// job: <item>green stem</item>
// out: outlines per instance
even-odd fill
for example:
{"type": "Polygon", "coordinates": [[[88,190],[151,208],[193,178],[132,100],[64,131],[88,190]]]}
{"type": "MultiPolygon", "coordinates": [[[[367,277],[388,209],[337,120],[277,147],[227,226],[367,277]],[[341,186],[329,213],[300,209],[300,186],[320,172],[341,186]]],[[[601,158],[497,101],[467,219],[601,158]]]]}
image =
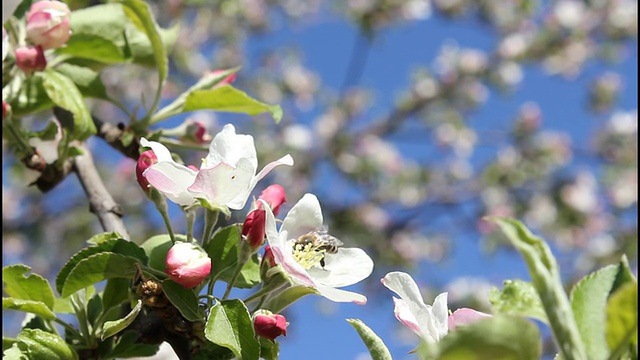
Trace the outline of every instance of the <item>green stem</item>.
{"type": "Polygon", "coordinates": [[[214,228],[217,223],[218,217],[219,212],[207,209],[205,209],[205,224],[203,234],[203,249],[207,249],[208,244],[212,237],[214,228]]]}
{"type": "Polygon", "coordinates": [[[193,208],[185,208],[185,213],[187,221],[187,242],[192,243],[193,241],[193,230],[195,219],[195,209],[193,208]]]}
{"type": "Polygon", "coordinates": [[[157,189],[150,187],[148,195],[155,205],[157,210],[159,211],[167,228],[172,244],[175,244],[175,236],[168,214],[168,210],[167,203],[165,198],[157,189]]]}
{"type": "Polygon", "coordinates": [[[239,262],[237,267],[232,278],[227,284],[227,286],[224,294],[222,299],[225,300],[227,299],[230,293],[232,288],[239,275],[244,264],[244,263],[239,262]]]}
{"type": "Polygon", "coordinates": [[[74,311],[78,320],[78,325],[80,329],[80,335],[84,340],[86,345],[92,346],[93,344],[92,338],[89,330],[88,317],[86,313],[85,302],[80,296],[82,292],[86,301],[86,294],[84,288],[81,292],[75,293],[71,298],[71,303],[74,309],[74,311]]]}
{"type": "Polygon", "coordinates": [[[284,286],[289,284],[287,283],[273,283],[271,284],[263,287],[245,299],[244,302],[247,303],[254,301],[259,298],[262,298],[259,304],[260,305],[263,303],[266,298],[267,295],[282,288],[284,286]]]}

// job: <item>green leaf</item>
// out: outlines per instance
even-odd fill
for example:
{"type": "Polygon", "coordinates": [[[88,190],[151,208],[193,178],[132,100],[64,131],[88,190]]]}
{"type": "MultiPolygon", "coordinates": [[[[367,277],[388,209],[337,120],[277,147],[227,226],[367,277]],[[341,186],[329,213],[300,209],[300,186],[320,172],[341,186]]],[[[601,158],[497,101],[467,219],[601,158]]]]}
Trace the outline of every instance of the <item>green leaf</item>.
{"type": "MultiPolygon", "coordinates": [[[[212,261],[212,274],[217,274],[217,279],[229,282],[233,277],[238,262],[240,247],[240,230],[238,225],[231,225],[217,231],[205,250],[212,261]]],[[[260,283],[260,268],[258,255],[254,254],[244,265],[238,277],[234,283],[234,287],[241,288],[251,288],[260,283]]]]}
{"type": "Polygon", "coordinates": [[[142,300],[138,300],[137,304],[135,306],[124,318],[114,321],[108,321],[104,323],[102,330],[101,340],[108,338],[118,333],[123,330],[133,322],[141,310],[142,308],[142,300]]]}
{"type": "Polygon", "coordinates": [[[106,38],[101,35],[95,34],[76,34],[70,38],[65,47],[59,48],[56,52],[61,55],[69,55],[74,57],[96,61],[106,64],[113,64],[127,62],[129,57],[125,55],[123,50],[124,40],[124,34],[121,33],[122,40],[115,42],[111,39],[106,38]]]}
{"type": "MultiPolygon", "coordinates": [[[[172,245],[172,244],[169,234],[163,234],[151,237],[144,242],[140,246],[145,252],[149,260],[148,265],[149,267],[160,271],[164,271],[167,254],[172,245]]],[[[182,235],[176,234],[176,240],[185,241],[186,243],[186,236],[182,235]]]]}
{"type": "Polygon", "coordinates": [[[150,113],[155,112],[162,90],[163,86],[168,74],[168,57],[156,22],[149,7],[144,1],[138,0],[122,0],[121,2],[124,6],[124,10],[126,15],[140,31],[143,31],[148,37],[152,47],[155,61],[158,72],[158,85],[155,98],[154,103],[150,110],[150,113]]]}
{"type": "Polygon", "coordinates": [[[367,347],[371,356],[373,360],[391,360],[392,357],[387,347],[379,336],[365,324],[361,320],[357,319],[346,319],[346,321],[354,327],[367,347]]]}
{"type": "Polygon", "coordinates": [[[154,345],[142,344],[138,341],[139,333],[135,331],[126,331],[117,338],[117,341],[114,347],[110,354],[111,357],[116,358],[146,357],[150,357],[158,352],[159,345],[154,345]]]}
{"type": "Polygon", "coordinates": [[[61,313],[70,314],[74,313],[74,311],[70,298],[60,298],[56,297],[54,305],[53,310],[56,313],[61,313]]]}
{"type": "Polygon", "coordinates": [[[607,318],[606,327],[606,341],[610,350],[613,355],[621,355],[625,353],[626,349],[633,348],[637,351],[638,307],[638,297],[637,282],[633,281],[621,286],[618,290],[613,293],[609,299],[606,306],[606,314],[607,318]]]}
{"type": "Polygon", "coordinates": [[[97,132],[81,93],[73,82],[66,76],[51,69],[48,69],[37,74],[43,78],[43,87],[49,98],[57,105],[67,110],[73,114],[74,123],[71,131],[74,139],[84,140],[97,132]]]}
{"type": "Polygon", "coordinates": [[[274,298],[270,299],[262,308],[272,311],[274,313],[279,313],[294,302],[306,295],[313,294],[320,294],[314,289],[309,287],[303,286],[293,286],[286,289],[279,294],[274,298]]]}
{"type": "MultiPolygon", "coordinates": [[[[21,350],[19,346],[19,343],[15,342],[13,342],[8,348],[4,349],[3,350],[3,360],[29,360],[26,353],[21,350]]],[[[4,337],[3,339],[3,348],[4,346],[4,337]]]]}
{"type": "Polygon", "coordinates": [[[61,297],[66,297],[86,287],[106,279],[115,278],[132,278],[134,274],[136,264],[140,264],[140,260],[135,258],[119,254],[107,252],[103,252],[81,259],[68,275],[64,283],[61,293],[61,297]]]}
{"type": "Polygon", "coordinates": [[[458,327],[447,335],[438,343],[439,353],[438,360],[479,360],[483,359],[502,360],[541,359],[541,347],[539,330],[534,324],[521,317],[499,315],[486,318],[465,326],[458,327]]]}
{"type": "Polygon", "coordinates": [[[532,284],[529,282],[521,280],[505,280],[501,291],[495,288],[493,288],[489,296],[494,314],[500,313],[510,315],[516,315],[533,318],[548,324],[548,320],[545,313],[539,296],[532,284]]]}
{"type": "Polygon", "coordinates": [[[3,311],[8,309],[31,313],[38,315],[42,317],[47,320],[52,320],[56,319],[56,315],[52,311],[46,304],[40,301],[28,300],[3,297],[2,301],[3,311]]]}
{"type": "Polygon", "coordinates": [[[238,71],[241,68],[238,67],[230,69],[224,70],[217,72],[210,72],[204,75],[199,81],[177,97],[173,102],[158,111],[153,117],[152,123],[154,123],[179,113],[183,112],[184,105],[187,97],[191,92],[198,90],[209,90],[215,87],[223,80],[230,75],[238,71]]]}
{"type": "MultiPolygon", "coordinates": [[[[128,50],[133,58],[133,62],[140,65],[148,67],[156,67],[156,59],[153,47],[149,39],[145,33],[134,26],[129,26],[127,34],[127,42],[128,50]]],[[[159,33],[163,43],[166,52],[169,53],[171,49],[175,44],[179,31],[177,24],[167,29],[158,28],[159,33]]]]}
{"type": "Polygon", "coordinates": [[[16,299],[37,301],[43,303],[49,309],[53,309],[55,298],[49,282],[41,276],[37,274],[32,274],[26,277],[23,275],[32,269],[24,264],[17,264],[4,267],[2,271],[2,280],[5,285],[4,290],[9,296],[16,299]]]}
{"type": "Polygon", "coordinates": [[[221,301],[212,307],[205,327],[205,337],[210,341],[220,346],[230,349],[237,358],[244,360],[258,360],[260,353],[260,347],[259,343],[255,337],[252,321],[249,313],[244,303],[239,299],[221,301]]]}
{"type": "Polygon", "coordinates": [[[510,242],[522,255],[526,263],[535,288],[540,298],[555,339],[565,359],[587,359],[587,352],[576,323],[569,300],[564,290],[557,263],[548,246],[541,238],[535,236],[520,222],[515,219],[492,217],[489,220],[497,224],[510,242]]]}
{"type": "Polygon", "coordinates": [[[76,266],[80,261],[98,253],[105,252],[116,253],[133,257],[139,259],[142,264],[146,264],[148,260],[144,250],[139,247],[133,242],[122,239],[113,239],[109,233],[104,234],[100,234],[91,238],[90,241],[101,241],[99,244],[85,248],[74,254],[70,260],[60,270],[56,279],[56,288],[59,293],[62,293],[65,281],[69,274],[76,266]],[[102,236],[106,236],[107,239],[100,240],[102,236]]]}
{"type": "Polygon", "coordinates": [[[184,287],[170,280],[165,280],[162,284],[163,289],[165,294],[171,303],[177,308],[184,318],[192,322],[198,321],[202,321],[204,317],[204,312],[199,307],[198,297],[193,290],[184,288],[184,287]]]}
{"type": "Polygon", "coordinates": [[[109,309],[120,305],[125,301],[129,299],[129,291],[132,285],[131,279],[125,278],[113,278],[108,280],[107,280],[102,296],[103,304],[105,309],[109,309]]]}
{"type": "Polygon", "coordinates": [[[278,360],[279,356],[279,346],[278,342],[274,341],[261,337],[259,338],[260,348],[260,358],[267,360],[278,360]]]}
{"type": "Polygon", "coordinates": [[[56,71],[66,76],[74,82],[82,94],[86,97],[91,97],[100,99],[109,100],[109,97],[103,84],[99,74],[90,68],[64,63],[59,65],[55,69],[56,71]]]}
{"type": "Polygon", "coordinates": [[[570,294],[570,298],[573,312],[581,335],[586,347],[587,351],[593,359],[606,359],[609,355],[609,351],[605,337],[606,314],[601,310],[606,307],[607,299],[611,290],[619,269],[618,265],[610,265],[588,275],[581,279],[573,288],[570,294]]]}
{"type": "Polygon", "coordinates": [[[37,329],[23,329],[17,336],[18,341],[26,346],[29,357],[30,360],[67,360],[78,359],[77,355],[69,345],[61,338],[57,335],[37,329]]]}
{"type": "Polygon", "coordinates": [[[282,118],[282,109],[277,105],[268,105],[252,98],[245,93],[229,85],[225,85],[208,90],[198,90],[190,92],[186,99],[182,112],[189,112],[203,109],[225,112],[244,113],[252,116],[260,114],[265,112],[269,112],[277,124],[282,118]]]}
{"type": "Polygon", "coordinates": [[[12,113],[14,117],[22,117],[53,107],[53,102],[48,96],[44,88],[42,76],[32,76],[24,81],[20,87],[18,95],[11,100],[12,113]]]}

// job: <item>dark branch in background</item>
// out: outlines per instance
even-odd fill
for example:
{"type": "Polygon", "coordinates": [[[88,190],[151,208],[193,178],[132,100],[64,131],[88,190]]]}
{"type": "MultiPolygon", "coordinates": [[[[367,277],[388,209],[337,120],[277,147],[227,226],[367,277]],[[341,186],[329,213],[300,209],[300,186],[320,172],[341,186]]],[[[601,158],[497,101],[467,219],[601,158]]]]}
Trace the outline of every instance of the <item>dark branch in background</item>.
{"type": "Polygon", "coordinates": [[[108,232],[113,231],[118,232],[124,239],[129,239],[129,235],[122,220],[122,209],[114,200],[106,188],[95,166],[90,150],[83,144],[78,146],[84,153],[73,158],[73,169],[76,173],[85,192],[90,202],[90,209],[98,218],[104,230],[108,232]]]}
{"type": "Polygon", "coordinates": [[[137,137],[134,137],[130,144],[125,146],[122,140],[125,134],[126,128],[124,124],[120,123],[115,126],[95,116],[91,116],[98,132],[97,136],[101,138],[105,141],[112,147],[120,152],[127,157],[137,161],[140,154],[139,151],[139,141],[137,137]]]}
{"type": "Polygon", "coordinates": [[[360,82],[366,63],[371,45],[372,37],[374,36],[368,36],[364,33],[361,30],[356,36],[354,47],[351,55],[343,84],[341,89],[341,93],[344,94],[350,86],[356,85],[360,82]]]}

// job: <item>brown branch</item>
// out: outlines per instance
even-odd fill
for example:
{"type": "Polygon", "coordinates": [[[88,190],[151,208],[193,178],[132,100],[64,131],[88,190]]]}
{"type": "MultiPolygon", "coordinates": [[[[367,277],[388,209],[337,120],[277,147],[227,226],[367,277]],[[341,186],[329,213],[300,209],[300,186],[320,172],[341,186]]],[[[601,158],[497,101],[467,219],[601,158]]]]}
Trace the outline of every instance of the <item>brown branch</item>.
{"type": "Polygon", "coordinates": [[[84,153],[73,158],[73,169],[77,176],[90,202],[90,209],[98,218],[102,226],[105,231],[114,231],[118,233],[125,239],[129,239],[129,235],[122,220],[122,209],[114,200],[106,188],[96,168],[90,151],[83,143],[78,146],[84,153]]]}
{"type": "Polygon", "coordinates": [[[129,145],[125,146],[122,141],[126,128],[124,124],[120,123],[116,126],[110,123],[106,122],[95,116],[91,117],[97,129],[97,136],[101,138],[114,148],[126,156],[134,160],[137,160],[139,156],[139,140],[135,137],[129,145]]]}

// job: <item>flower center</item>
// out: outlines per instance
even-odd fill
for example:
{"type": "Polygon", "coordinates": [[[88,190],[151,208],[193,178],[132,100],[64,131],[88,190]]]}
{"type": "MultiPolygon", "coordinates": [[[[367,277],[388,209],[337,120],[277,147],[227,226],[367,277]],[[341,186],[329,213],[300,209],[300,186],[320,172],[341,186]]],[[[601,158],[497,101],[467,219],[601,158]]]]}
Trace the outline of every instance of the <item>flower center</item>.
{"type": "Polygon", "coordinates": [[[324,258],[326,250],[324,249],[320,249],[320,246],[309,243],[304,244],[302,243],[294,243],[292,249],[292,253],[293,257],[301,266],[307,270],[315,266],[318,266],[324,258]]]}

